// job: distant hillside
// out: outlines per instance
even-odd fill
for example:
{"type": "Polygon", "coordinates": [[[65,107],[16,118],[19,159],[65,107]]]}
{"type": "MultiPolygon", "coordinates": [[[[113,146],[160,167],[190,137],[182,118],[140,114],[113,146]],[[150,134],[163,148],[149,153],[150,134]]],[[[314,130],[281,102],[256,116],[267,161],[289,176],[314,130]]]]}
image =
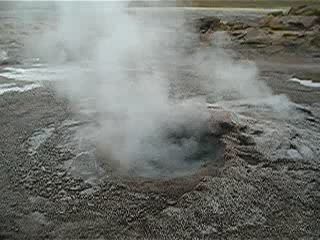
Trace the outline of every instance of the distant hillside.
{"type": "Polygon", "coordinates": [[[320,0],[192,0],[192,4],[190,4],[194,7],[233,7],[254,8],[269,8],[286,7],[302,5],[306,4],[311,5],[316,5],[320,6],[320,0]]]}
{"type": "Polygon", "coordinates": [[[311,5],[316,5],[320,6],[320,0],[148,0],[142,1],[138,0],[134,0],[130,2],[130,6],[134,6],[157,7],[161,6],[162,7],[230,7],[253,8],[271,8],[284,7],[297,6],[306,4],[311,5]]]}
{"type": "MultiPolygon", "coordinates": [[[[98,4],[102,6],[111,6],[120,2],[128,3],[129,7],[212,7],[217,8],[221,7],[228,8],[228,7],[235,8],[274,8],[295,6],[307,4],[310,5],[315,5],[320,7],[320,0],[128,0],[124,1],[118,0],[110,0],[106,1],[77,1],[73,2],[71,1],[59,2],[59,4],[69,4],[79,6],[84,6],[89,7],[98,4]]],[[[52,1],[0,1],[0,10],[16,8],[28,9],[29,8],[54,8],[58,2],[52,1]]]]}

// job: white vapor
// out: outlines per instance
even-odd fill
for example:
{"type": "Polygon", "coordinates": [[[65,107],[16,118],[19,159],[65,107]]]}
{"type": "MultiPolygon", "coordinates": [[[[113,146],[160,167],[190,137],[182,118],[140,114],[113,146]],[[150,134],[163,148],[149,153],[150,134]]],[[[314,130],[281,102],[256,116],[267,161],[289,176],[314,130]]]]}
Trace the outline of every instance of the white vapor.
{"type": "Polygon", "coordinates": [[[197,75],[195,85],[201,90],[223,94],[226,90],[236,92],[241,98],[271,94],[267,87],[257,82],[258,71],[254,64],[235,62],[219,45],[212,48],[199,49],[194,53],[188,54],[178,47],[190,34],[178,24],[183,21],[182,15],[163,17],[160,13],[148,14],[146,10],[129,9],[126,2],[110,2],[106,8],[103,3],[96,2],[78,6],[74,3],[56,3],[58,10],[57,22],[39,36],[29,39],[28,44],[33,54],[52,64],[73,64],[84,66],[83,71],[71,73],[66,81],[57,84],[57,91],[70,99],[75,104],[85,100],[90,101],[90,106],[97,114],[98,127],[93,135],[99,150],[103,153],[107,160],[119,162],[126,170],[138,165],[144,171],[148,171],[156,166],[164,166],[169,169],[183,166],[184,160],[197,152],[199,147],[199,138],[206,133],[209,115],[204,97],[183,98],[175,97],[182,88],[171,90],[175,80],[182,85],[186,84],[179,71],[186,68],[197,75]],[[178,140],[171,135],[179,135],[178,140]]]}

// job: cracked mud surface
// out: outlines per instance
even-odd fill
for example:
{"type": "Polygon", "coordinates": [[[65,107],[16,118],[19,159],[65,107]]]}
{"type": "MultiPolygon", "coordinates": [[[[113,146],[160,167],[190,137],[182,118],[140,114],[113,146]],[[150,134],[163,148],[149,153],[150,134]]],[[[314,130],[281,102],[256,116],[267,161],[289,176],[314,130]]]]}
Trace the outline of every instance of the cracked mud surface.
{"type": "MultiPolygon", "coordinates": [[[[191,175],[168,179],[159,179],[117,174],[107,163],[98,161],[90,143],[82,144],[87,139],[79,139],[78,132],[90,127],[92,119],[85,119],[77,114],[70,103],[58,96],[49,88],[43,87],[20,93],[12,92],[0,95],[0,187],[1,191],[0,204],[0,239],[225,239],[318,239],[320,235],[320,166],[319,162],[320,146],[320,89],[310,88],[288,81],[292,73],[289,65],[274,64],[260,63],[261,81],[265,81],[277,95],[270,99],[218,101],[208,105],[208,109],[213,113],[208,125],[224,144],[224,151],[218,165],[207,163],[191,175]],[[278,94],[288,95],[292,102],[285,113],[274,108],[274,101],[280,106],[284,96],[278,94]]],[[[295,65],[295,72],[300,69],[295,65]]]]}

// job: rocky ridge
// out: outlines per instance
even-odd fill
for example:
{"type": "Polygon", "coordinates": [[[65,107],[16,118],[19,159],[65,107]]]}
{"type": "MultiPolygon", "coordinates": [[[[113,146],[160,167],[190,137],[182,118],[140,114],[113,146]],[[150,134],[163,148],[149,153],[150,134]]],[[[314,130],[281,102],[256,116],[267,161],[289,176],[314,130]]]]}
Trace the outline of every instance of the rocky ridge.
{"type": "Polygon", "coordinates": [[[232,44],[240,45],[262,51],[267,48],[267,53],[271,54],[279,51],[284,52],[293,50],[306,53],[319,54],[320,48],[320,9],[307,6],[292,7],[286,12],[280,11],[272,12],[266,16],[261,18],[259,22],[255,23],[245,23],[237,21],[224,22],[216,17],[208,17],[195,20],[195,26],[200,33],[200,40],[205,41],[210,41],[214,36],[214,32],[223,31],[227,33],[231,36],[232,44]]]}

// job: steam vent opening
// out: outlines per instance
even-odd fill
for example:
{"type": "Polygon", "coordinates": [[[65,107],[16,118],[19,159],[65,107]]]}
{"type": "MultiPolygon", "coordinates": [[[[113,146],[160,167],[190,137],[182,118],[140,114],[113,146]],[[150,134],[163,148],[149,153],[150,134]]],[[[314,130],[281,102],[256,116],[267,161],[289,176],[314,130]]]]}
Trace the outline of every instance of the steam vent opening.
{"type": "Polygon", "coordinates": [[[105,151],[98,148],[97,155],[99,162],[102,162],[106,171],[111,173],[116,176],[137,177],[159,179],[167,179],[178,178],[193,175],[203,171],[221,168],[224,164],[224,145],[221,139],[222,134],[217,130],[217,126],[213,124],[209,125],[209,121],[202,125],[191,129],[182,124],[178,126],[172,127],[168,126],[163,136],[150,137],[146,139],[147,143],[142,144],[147,149],[142,149],[142,153],[138,155],[139,157],[128,162],[123,162],[120,160],[116,160],[111,157],[105,151]]]}

